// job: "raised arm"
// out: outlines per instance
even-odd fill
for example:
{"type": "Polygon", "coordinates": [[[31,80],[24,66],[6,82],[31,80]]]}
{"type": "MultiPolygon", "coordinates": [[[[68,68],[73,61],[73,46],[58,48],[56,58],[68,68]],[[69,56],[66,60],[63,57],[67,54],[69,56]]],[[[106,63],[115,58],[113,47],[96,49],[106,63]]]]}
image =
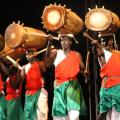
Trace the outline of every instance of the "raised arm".
{"type": "Polygon", "coordinates": [[[48,35],[48,39],[47,37],[48,41],[46,53],[43,60],[45,65],[46,68],[47,66],[47,68],[53,65],[55,57],[56,57],[57,50],[55,49],[53,49],[51,48],[53,39],[54,39],[54,36],[50,35],[48,35]]]}

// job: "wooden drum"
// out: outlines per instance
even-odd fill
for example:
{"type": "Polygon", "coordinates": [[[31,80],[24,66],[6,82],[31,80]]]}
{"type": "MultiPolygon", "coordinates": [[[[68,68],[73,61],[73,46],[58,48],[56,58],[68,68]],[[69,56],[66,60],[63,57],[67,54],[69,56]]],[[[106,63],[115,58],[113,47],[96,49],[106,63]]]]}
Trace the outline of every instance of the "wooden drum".
{"type": "Polygon", "coordinates": [[[12,63],[7,59],[6,60],[6,56],[10,56],[11,57],[15,60],[19,59],[18,58],[22,59],[24,57],[25,53],[25,49],[23,48],[19,48],[13,49],[7,46],[7,44],[5,44],[5,46],[3,50],[1,51],[0,52],[0,60],[2,58],[3,59],[5,63],[10,64],[12,63]]]}
{"type": "Polygon", "coordinates": [[[16,48],[20,47],[29,48],[35,48],[42,49],[46,47],[47,42],[46,33],[43,32],[43,31],[28,27],[24,27],[21,25],[15,23],[11,23],[13,24],[10,24],[7,28],[5,32],[5,41],[7,45],[11,48],[16,48]]]}
{"type": "Polygon", "coordinates": [[[85,19],[85,23],[86,27],[90,30],[101,32],[105,31],[103,32],[107,33],[114,32],[119,28],[120,28],[120,21],[118,16],[114,13],[109,10],[102,8],[96,8],[91,10],[86,14],[85,19]]]}
{"type": "Polygon", "coordinates": [[[84,24],[82,20],[79,16],[69,9],[68,10],[65,6],[55,5],[56,4],[52,5],[46,6],[43,12],[42,17],[43,22],[44,26],[44,28],[46,28],[48,30],[58,32],[62,32],[75,34],[79,33],[82,29],[84,24]]]}

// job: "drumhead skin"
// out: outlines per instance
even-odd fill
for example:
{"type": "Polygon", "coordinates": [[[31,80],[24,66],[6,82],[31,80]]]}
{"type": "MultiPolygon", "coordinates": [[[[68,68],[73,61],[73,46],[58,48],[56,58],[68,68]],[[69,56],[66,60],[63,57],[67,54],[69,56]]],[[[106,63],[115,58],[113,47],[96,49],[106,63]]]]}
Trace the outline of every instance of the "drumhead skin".
{"type": "Polygon", "coordinates": [[[103,8],[96,8],[91,10],[86,14],[85,19],[85,23],[86,27],[90,30],[97,31],[103,31],[107,29],[109,29],[107,28],[111,25],[112,21],[112,17],[111,12],[103,8]]]}
{"type": "Polygon", "coordinates": [[[55,5],[49,5],[51,6],[46,6],[43,12],[42,17],[43,23],[45,28],[52,31],[55,31],[62,27],[64,25],[65,11],[64,7],[55,5]]]}
{"type": "Polygon", "coordinates": [[[116,14],[111,11],[104,8],[96,8],[91,10],[86,14],[85,19],[85,23],[86,27],[90,30],[101,32],[101,34],[111,33],[112,31],[112,33],[117,31],[118,29],[119,27],[120,29],[120,20],[118,16],[116,15],[118,14],[116,14]]]}
{"type": "Polygon", "coordinates": [[[70,9],[68,9],[64,6],[53,4],[55,5],[52,5],[46,6],[43,12],[42,17],[44,28],[46,28],[48,30],[56,32],[62,33],[66,32],[65,33],[75,34],[74,35],[79,33],[83,28],[84,24],[82,19],[75,13],[70,9]]]}
{"type": "Polygon", "coordinates": [[[24,30],[22,26],[18,24],[14,23],[13,23],[11,24],[7,27],[7,28],[5,32],[5,41],[10,48],[14,48],[18,47],[21,43],[23,39],[24,35],[24,30]]]}
{"type": "Polygon", "coordinates": [[[22,47],[25,48],[34,48],[41,49],[45,48],[45,47],[47,43],[47,37],[45,37],[46,35],[46,33],[40,30],[28,27],[23,26],[15,23],[11,24],[7,27],[7,28],[5,32],[5,41],[8,47],[12,48],[10,49],[22,47]]]}

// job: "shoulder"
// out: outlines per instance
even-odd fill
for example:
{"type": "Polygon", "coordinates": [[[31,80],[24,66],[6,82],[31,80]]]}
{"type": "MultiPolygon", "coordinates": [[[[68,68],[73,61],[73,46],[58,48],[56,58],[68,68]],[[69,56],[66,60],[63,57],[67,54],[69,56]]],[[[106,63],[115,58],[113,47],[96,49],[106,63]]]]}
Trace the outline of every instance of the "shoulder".
{"type": "Polygon", "coordinates": [[[53,49],[52,48],[50,57],[55,58],[57,54],[58,50],[57,49],[53,49]]]}
{"type": "Polygon", "coordinates": [[[81,53],[80,53],[76,51],[72,51],[73,55],[74,54],[81,59],[82,59],[81,53]]]}

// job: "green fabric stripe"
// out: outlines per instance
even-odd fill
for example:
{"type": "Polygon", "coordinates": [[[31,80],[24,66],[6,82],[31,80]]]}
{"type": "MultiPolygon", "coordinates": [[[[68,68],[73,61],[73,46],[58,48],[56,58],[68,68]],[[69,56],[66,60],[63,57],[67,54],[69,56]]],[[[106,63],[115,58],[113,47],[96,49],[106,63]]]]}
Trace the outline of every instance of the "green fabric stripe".
{"type": "Polygon", "coordinates": [[[25,120],[24,114],[21,101],[21,98],[20,97],[18,98],[7,101],[7,120],[25,120]]]}
{"type": "Polygon", "coordinates": [[[7,110],[6,107],[6,103],[5,96],[1,94],[0,97],[0,120],[6,120],[6,114],[7,110]]]}
{"type": "Polygon", "coordinates": [[[67,115],[69,110],[73,109],[74,110],[78,110],[80,111],[80,115],[86,115],[86,107],[82,93],[81,88],[78,81],[76,80],[71,80],[73,81],[66,82],[59,86],[54,89],[54,93],[53,108],[52,112],[53,116],[65,116],[67,115]]]}
{"type": "Polygon", "coordinates": [[[116,111],[120,112],[120,85],[115,86],[110,88],[101,88],[100,93],[100,100],[98,108],[99,108],[100,113],[106,112],[114,106],[116,110],[116,111]]]}
{"type": "Polygon", "coordinates": [[[37,116],[37,110],[36,112],[37,108],[37,104],[40,93],[40,89],[38,92],[33,95],[26,95],[26,96],[25,100],[26,98],[25,105],[25,117],[26,119],[24,120],[36,120],[37,116]]]}

